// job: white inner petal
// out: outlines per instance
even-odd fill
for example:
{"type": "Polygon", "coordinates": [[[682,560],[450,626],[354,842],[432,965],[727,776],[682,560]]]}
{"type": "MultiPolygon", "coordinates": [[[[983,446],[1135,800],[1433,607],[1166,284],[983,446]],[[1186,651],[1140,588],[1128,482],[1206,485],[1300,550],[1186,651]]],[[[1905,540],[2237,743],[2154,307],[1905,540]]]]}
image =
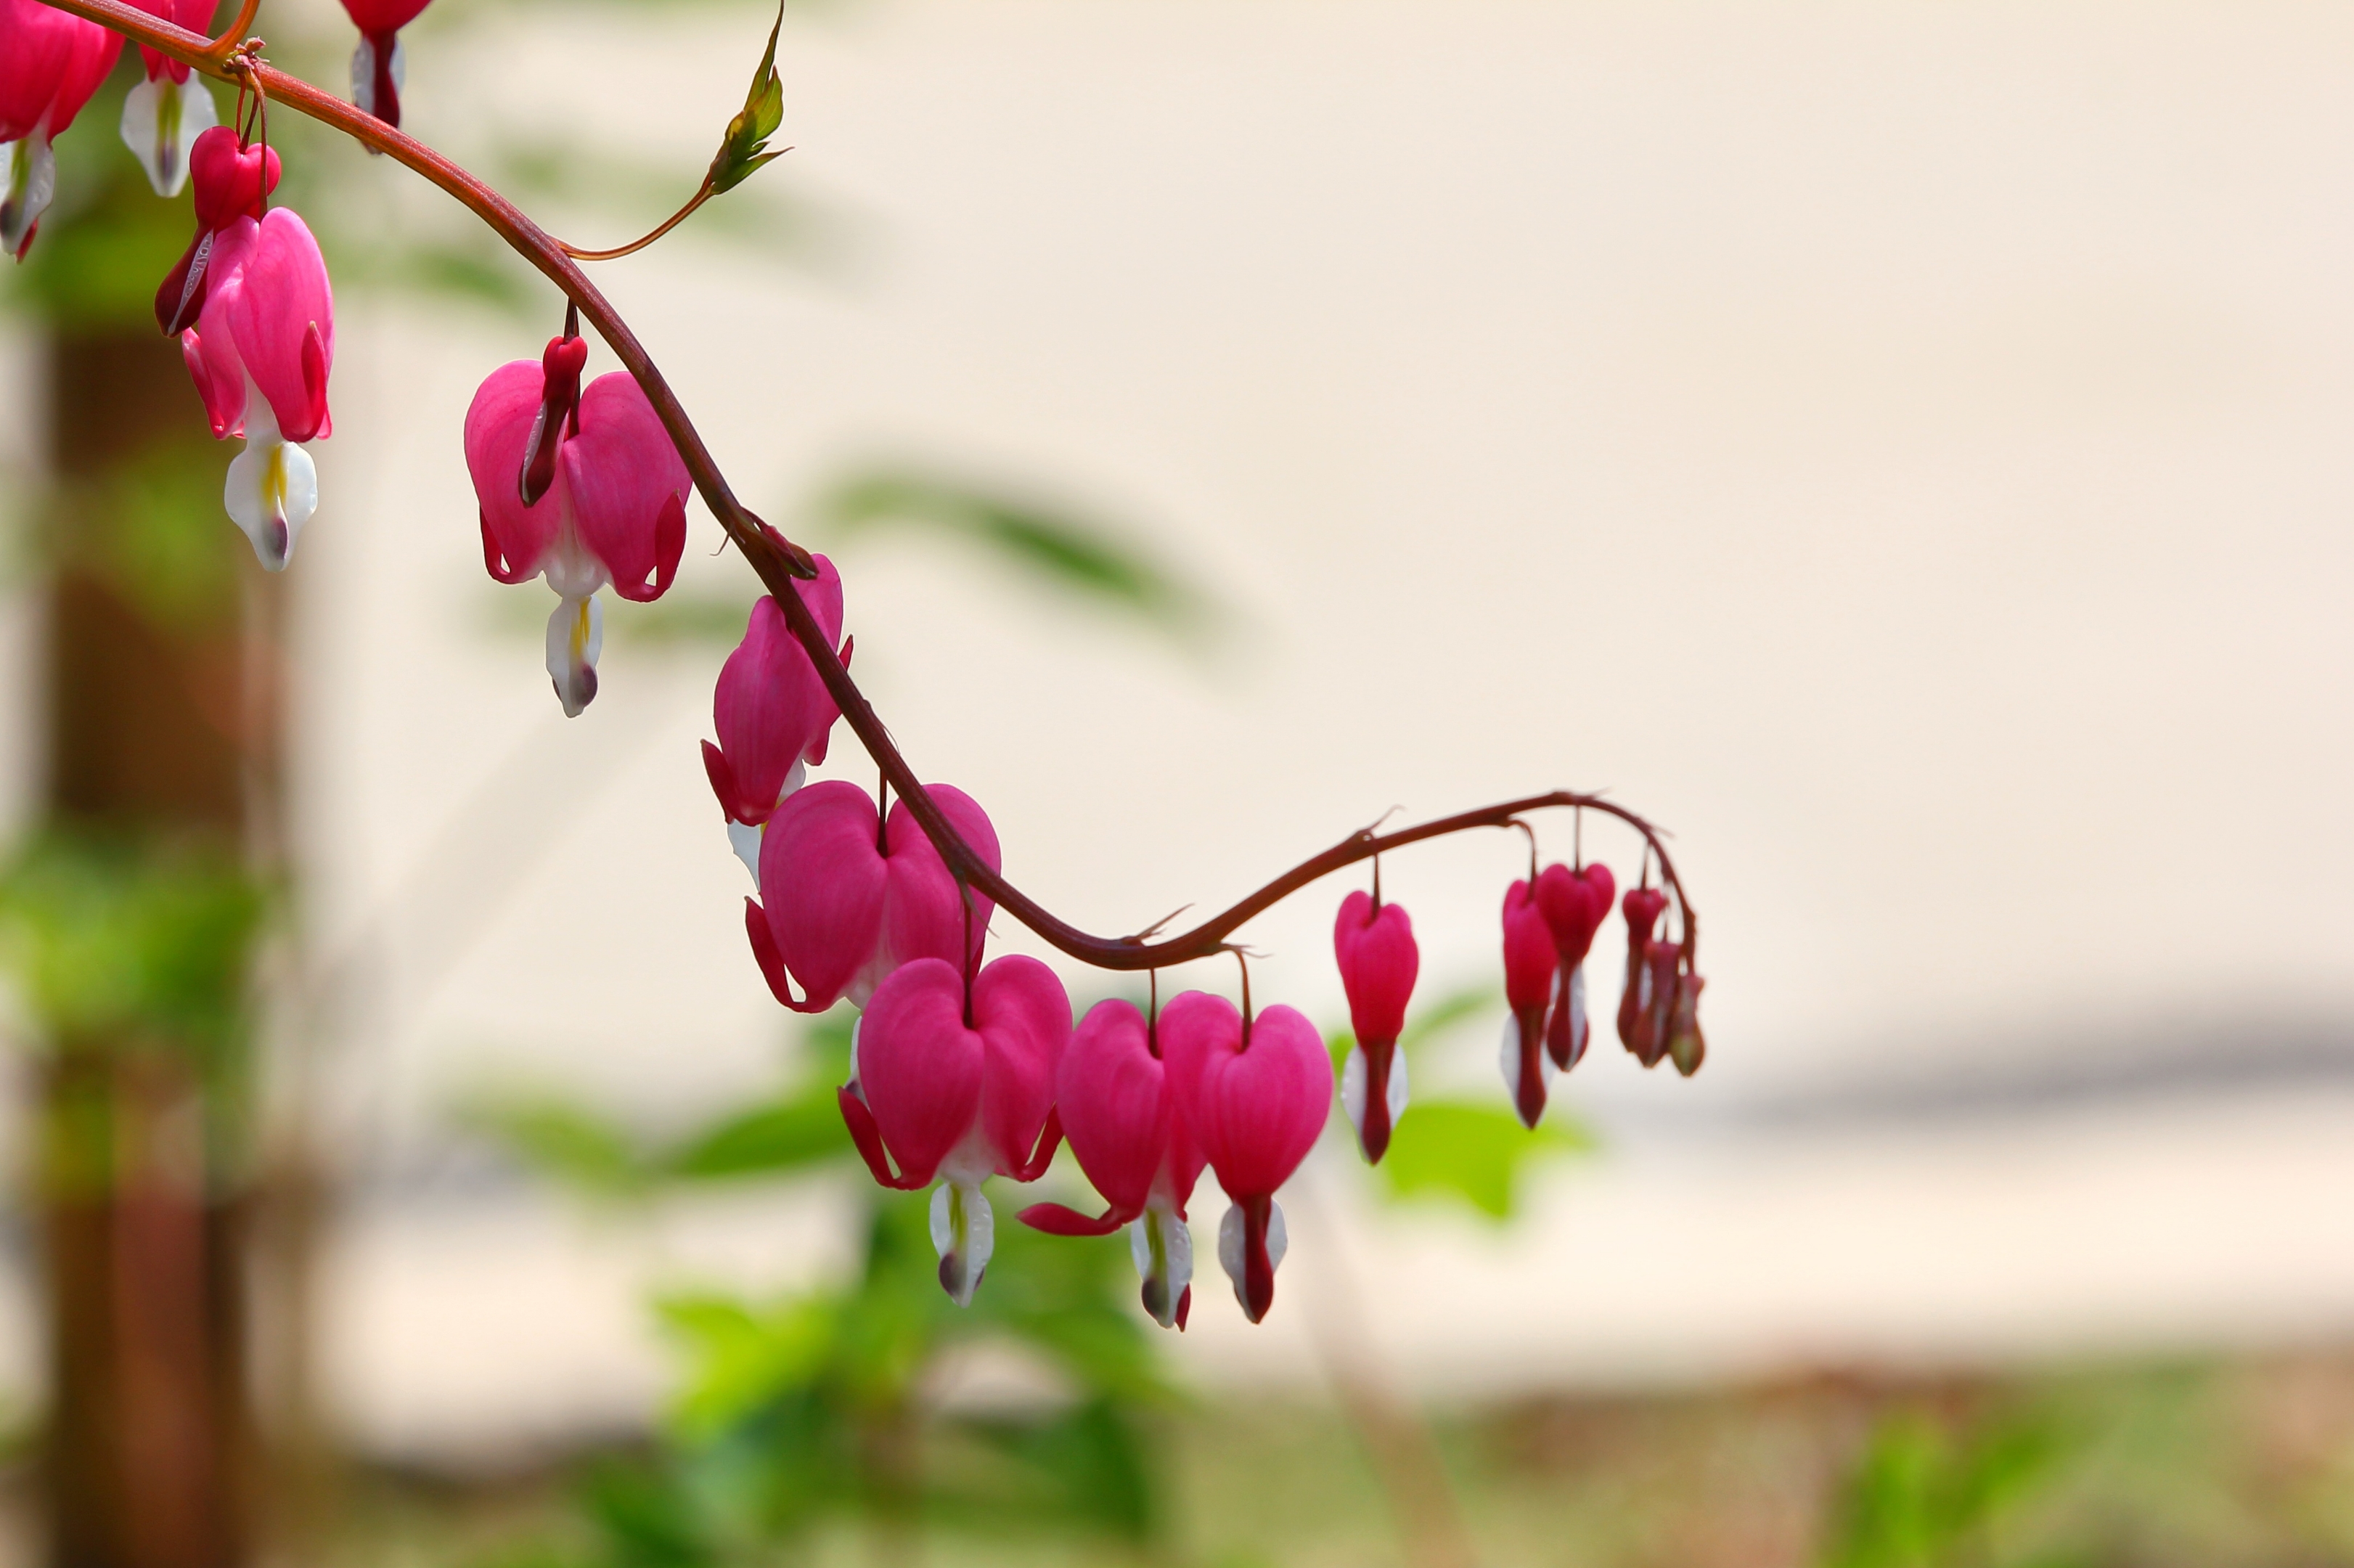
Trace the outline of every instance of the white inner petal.
{"type": "Polygon", "coordinates": [[[765,824],[748,824],[737,821],[731,818],[726,821],[726,830],[731,848],[751,874],[757,890],[759,878],[759,855],[765,824]]]}
{"type": "Polygon", "coordinates": [[[55,161],[44,123],[17,142],[0,143],[0,250],[13,257],[22,250],[32,229],[52,200],[55,185],[55,161]]]}
{"type": "Polygon", "coordinates": [[[272,572],[284,569],[302,525],[314,514],[319,498],[315,463],[302,445],[282,440],[270,407],[249,376],[245,448],[228,467],[223,500],[228,513],[252,543],[260,565],[272,572]]]}
{"type": "Polygon", "coordinates": [[[929,1212],[929,1231],[941,1264],[940,1283],[959,1307],[969,1307],[993,1251],[993,1213],[988,1200],[976,1182],[954,1179],[935,1188],[929,1212]]]}
{"type": "Polygon", "coordinates": [[[1585,966],[1582,961],[1572,972],[1569,988],[1570,1032],[1572,1055],[1574,1060],[1582,1054],[1587,1043],[1589,1028],[1585,966]]]}
{"type": "Polygon", "coordinates": [[[1156,1319],[1164,1328],[1174,1324],[1178,1304],[1191,1282],[1193,1264],[1190,1227],[1170,1209],[1155,1202],[1128,1226],[1132,1261],[1141,1282],[1149,1284],[1158,1277],[1162,1286],[1156,1319]]]}
{"type": "Polygon", "coordinates": [[[548,620],[546,637],[546,668],[567,718],[578,716],[594,698],[598,688],[596,665],[601,651],[603,617],[600,599],[592,592],[583,596],[563,598],[548,620]]]}
{"type": "Polygon", "coordinates": [[[196,136],[217,123],[216,104],[201,79],[193,75],[185,82],[175,82],[167,74],[137,83],[127,92],[120,125],[122,138],[141,164],[157,195],[168,197],[178,195],[188,175],[187,152],[196,136]]]}

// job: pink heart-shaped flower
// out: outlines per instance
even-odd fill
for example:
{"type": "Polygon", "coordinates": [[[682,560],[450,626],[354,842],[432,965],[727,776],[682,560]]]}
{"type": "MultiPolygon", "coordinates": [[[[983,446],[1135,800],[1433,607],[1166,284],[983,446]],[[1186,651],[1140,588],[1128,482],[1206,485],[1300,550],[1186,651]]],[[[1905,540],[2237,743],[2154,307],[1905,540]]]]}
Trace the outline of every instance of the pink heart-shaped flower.
{"type": "MultiPolygon", "coordinates": [[[[822,1012],[845,995],[862,1007],[893,969],[921,957],[977,961],[993,901],[972,891],[969,921],[964,892],[902,801],[896,804],[882,833],[874,800],[857,785],[832,779],[797,790],[770,816],[759,852],[761,900],[748,903],[748,924],[754,948],[780,1002],[798,1011],[822,1012]],[[804,994],[796,1001],[784,982],[786,971],[800,981],[804,994]]],[[[994,870],[1001,863],[998,842],[984,811],[952,786],[932,785],[926,792],[958,832],[994,870]]]]}

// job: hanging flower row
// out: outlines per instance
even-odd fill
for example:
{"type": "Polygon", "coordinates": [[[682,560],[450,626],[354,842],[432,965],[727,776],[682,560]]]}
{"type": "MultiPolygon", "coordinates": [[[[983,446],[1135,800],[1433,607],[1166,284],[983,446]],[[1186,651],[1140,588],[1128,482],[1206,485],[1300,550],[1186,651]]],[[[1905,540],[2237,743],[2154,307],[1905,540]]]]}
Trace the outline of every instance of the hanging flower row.
{"type": "MultiPolygon", "coordinates": [[[[947,784],[919,785],[850,681],[843,581],[832,561],[801,553],[736,504],[682,412],[617,316],[598,324],[637,370],[588,379],[579,301],[601,306],[573,264],[641,248],[768,161],[781,107],[773,33],[751,90],[695,198],[645,240],[608,252],[579,251],[522,224],[501,232],[566,285],[575,302],[540,355],[492,370],[467,409],[461,437],[486,571],[504,585],[542,578],[557,598],[547,624],[546,670],[565,714],[578,716],[598,694],[605,589],[635,602],[659,599],[676,576],[696,485],[768,587],[719,674],[704,762],[729,840],[757,884],[744,913],[752,959],[781,1006],[799,1012],[859,1008],[850,1074],[838,1097],[849,1139],[882,1186],[930,1193],[940,1285],[960,1305],[970,1302],[993,1253],[989,1178],[1037,1181],[1065,1141],[1104,1206],[1093,1215],[1053,1202],[1024,1206],[1021,1221],[1057,1235],[1129,1234],[1147,1312],[1181,1328],[1191,1311],[1193,1249],[1187,1207],[1205,1169],[1228,1198],[1214,1251],[1247,1318],[1264,1318],[1288,1244],[1278,1194],[1316,1142],[1337,1094],[1366,1160],[1382,1160],[1410,1103],[1402,1040],[1420,964],[1412,918],[1379,892],[1382,851],[1475,827],[1529,831],[1531,867],[1502,899],[1503,1083],[1521,1120],[1537,1124],[1555,1077],[1585,1058],[1592,1034],[1585,960],[1616,901],[1628,938],[1617,1033],[1646,1068],[1670,1059],[1687,1076],[1702,1062],[1691,913],[1656,832],[1617,805],[1557,792],[1382,835],[1360,832],[1181,938],[1092,938],[1061,923],[1003,881],[999,839],[981,804],[947,784]],[[1291,1006],[1253,1007],[1246,963],[1239,1003],[1197,990],[1145,1008],[1106,1000],[1076,1020],[1061,979],[1037,959],[986,955],[990,921],[1002,906],[1076,959],[1108,969],[1150,969],[1235,949],[1230,934],[1253,914],[1341,866],[1372,860],[1373,885],[1341,901],[1332,938],[1354,1037],[1338,1076],[1320,1032],[1291,1006]],[[1622,895],[1603,863],[1540,864],[1523,810],[1563,804],[1618,815],[1644,833],[1644,877],[1622,895]],[[807,782],[844,712],[885,779],[880,797],[843,779],[807,782]]],[[[259,43],[190,51],[184,35],[135,25],[141,12],[182,29],[209,28],[216,0],[0,0],[0,241],[21,259],[55,190],[50,141],[68,128],[118,57],[122,37],[80,11],[141,37],[144,78],[127,96],[122,132],[159,193],[193,184],[194,237],[155,292],[157,325],[178,340],[215,437],[245,441],[227,477],[225,505],[266,568],[282,569],[319,501],[310,442],[331,433],[334,294],[318,244],[297,213],[270,200],[282,171],[269,142],[259,43]],[[240,84],[228,125],[181,56],[191,54],[240,84]]],[[[343,0],[359,32],[353,99],[386,128],[398,123],[406,68],[399,35],[425,0],[343,0]]],[[[270,72],[275,91],[323,116],[326,95],[270,72]]],[[[360,139],[418,165],[416,144],[384,129],[360,139]]]]}

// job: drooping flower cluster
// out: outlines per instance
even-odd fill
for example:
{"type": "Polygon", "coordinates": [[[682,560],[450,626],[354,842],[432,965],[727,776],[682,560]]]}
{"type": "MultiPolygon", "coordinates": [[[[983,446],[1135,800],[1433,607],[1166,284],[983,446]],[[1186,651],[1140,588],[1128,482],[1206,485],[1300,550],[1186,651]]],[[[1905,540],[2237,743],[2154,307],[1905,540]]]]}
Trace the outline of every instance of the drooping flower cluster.
{"type": "MultiPolygon", "coordinates": [[[[1333,1061],[1315,1026],[1289,1006],[1246,1012],[1221,996],[1191,991],[1148,1012],[1119,998],[1097,1002],[1073,1028],[1070,1001],[1053,971],[1026,956],[983,961],[992,899],[956,874],[906,798],[884,811],[863,787],[839,779],[804,785],[805,767],[822,761],[837,711],[811,645],[847,661],[842,580],[832,561],[817,556],[815,579],[794,584],[798,613],[763,599],[719,677],[705,766],[733,845],[754,869],[758,896],[746,900],[747,938],[779,1004],[811,1013],[845,1000],[863,1010],[839,1103],[853,1140],[878,1183],[898,1191],[932,1189],[931,1223],[944,1290],[968,1304],[993,1253],[995,1215],[982,1185],[991,1176],[1035,1181],[1064,1140],[1104,1205],[1092,1214],[1058,1202],[1030,1203],[1019,1218],[1046,1233],[1079,1237],[1127,1229],[1147,1311],[1163,1326],[1182,1327],[1190,1315],[1194,1253],[1187,1206],[1205,1168],[1229,1199],[1215,1252],[1248,1319],[1269,1309],[1288,1234],[1277,1195],[1318,1140],[1334,1097],[1333,1061]]],[[[1606,866],[1533,868],[1506,896],[1507,1081],[1524,1122],[1536,1122],[1552,1075],[1578,1062],[1590,1041],[1584,964],[1616,892],[1606,866]]],[[[1412,920],[1401,905],[1383,902],[1375,890],[1348,894],[1335,916],[1334,948],[1354,1036],[1339,1080],[1340,1097],[1368,1160],[1381,1160],[1409,1100],[1401,1040],[1420,963],[1412,920]]],[[[992,874],[1002,868],[1001,846],[986,812],[962,790],[932,784],[922,800],[992,874]]],[[[1645,887],[1628,906],[1638,976],[1650,978],[1660,949],[1634,911],[1659,917],[1666,897],[1645,887]]],[[[1670,947],[1670,990],[1697,998],[1670,947]]],[[[1677,1015],[1650,1010],[1666,1040],[1677,1015]]]]}
{"type": "Polygon", "coordinates": [[[1697,1021],[1697,1003],[1705,980],[1690,970],[1685,946],[1653,932],[1668,905],[1664,895],[1656,889],[1641,887],[1628,891],[1622,905],[1628,933],[1628,973],[1617,1018],[1617,1031],[1626,1048],[1648,1068],[1670,1058],[1686,1077],[1697,1071],[1705,1057],[1705,1042],[1697,1021]]]}

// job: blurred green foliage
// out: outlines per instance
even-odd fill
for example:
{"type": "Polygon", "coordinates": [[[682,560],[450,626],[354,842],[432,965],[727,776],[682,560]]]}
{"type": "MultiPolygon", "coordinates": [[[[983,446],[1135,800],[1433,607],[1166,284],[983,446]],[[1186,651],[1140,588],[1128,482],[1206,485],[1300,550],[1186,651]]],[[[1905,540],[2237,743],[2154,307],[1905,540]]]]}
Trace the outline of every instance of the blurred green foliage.
{"type": "Polygon", "coordinates": [[[1959,1431],[1918,1410],[1899,1410],[1882,1419],[1846,1482],[1836,1534],[1822,1561],[1826,1568],[2072,1568],[2087,1559],[2040,1552],[2026,1556],[2006,1549],[2003,1526],[2020,1506],[2049,1491],[2073,1450],[2047,1422],[2003,1421],[1959,1431]]]}
{"type": "Polygon", "coordinates": [[[261,892],[234,860],[213,846],[58,832],[37,836],[0,875],[0,955],[48,1046],[64,1050],[103,1040],[185,1053],[202,1065],[227,1063],[245,1038],[249,1014],[249,955],[265,906],[261,892]]]}
{"type": "Polygon", "coordinates": [[[719,1568],[803,1551],[828,1531],[852,1527],[881,1539],[920,1529],[1018,1537],[1072,1533],[1139,1547],[1153,1540],[1165,1512],[1157,1419],[1176,1399],[1156,1365],[1123,1238],[1046,1238],[1017,1224],[1012,1204],[1000,1202],[990,1276],[970,1308],[958,1309],[938,1287],[925,1194],[886,1194],[869,1186],[842,1123],[833,1086],[849,1075],[850,1014],[843,1009],[804,1030],[795,1075],[776,1095],[665,1139],[649,1140],[565,1097],[516,1093],[477,1099],[467,1117],[546,1174],[604,1202],[640,1201],[709,1181],[850,1174],[860,1208],[858,1257],[845,1280],[768,1301],[716,1292],[673,1293],[655,1306],[684,1361],[682,1383],[654,1454],[599,1467],[581,1494],[597,1539],[581,1560],[603,1568],[719,1568]],[[939,1385],[961,1354],[1011,1355],[1037,1374],[1040,1393],[1006,1409],[960,1409],[939,1401],[939,1385]]]}

